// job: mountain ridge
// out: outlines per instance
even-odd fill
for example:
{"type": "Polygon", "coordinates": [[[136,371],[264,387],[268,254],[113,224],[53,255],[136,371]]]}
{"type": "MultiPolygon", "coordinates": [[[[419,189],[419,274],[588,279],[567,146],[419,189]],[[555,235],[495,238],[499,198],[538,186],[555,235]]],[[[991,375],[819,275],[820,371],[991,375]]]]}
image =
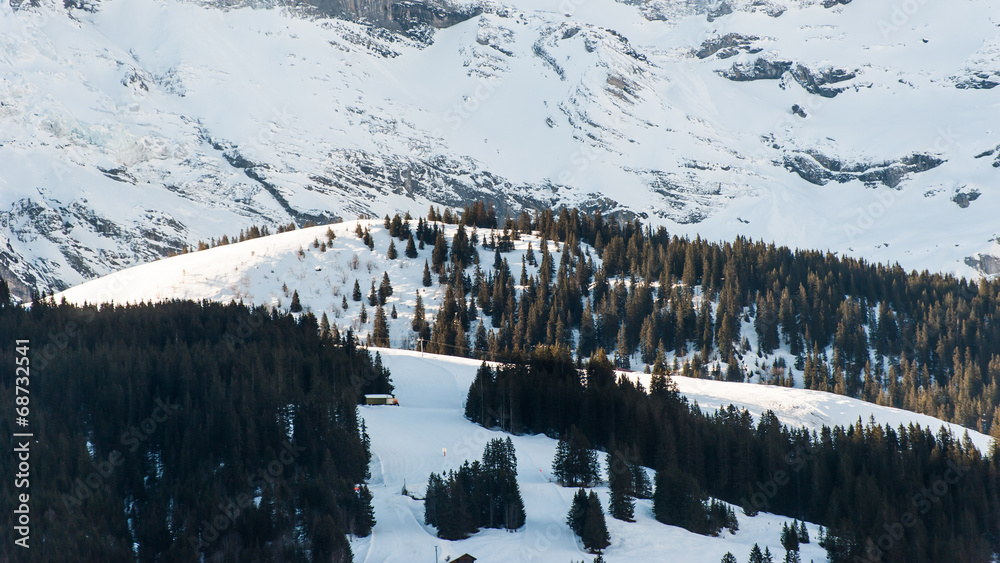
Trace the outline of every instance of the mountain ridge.
{"type": "Polygon", "coordinates": [[[971,2],[950,10],[930,3],[901,19],[892,8],[833,2],[523,2],[334,2],[316,7],[273,3],[112,1],[67,10],[51,1],[0,12],[2,70],[0,121],[0,266],[17,287],[59,290],[251,224],[322,221],[399,211],[423,212],[430,203],[459,206],[472,199],[488,199],[503,213],[567,205],[664,226],[676,233],[727,241],[738,235],[967,276],[991,275],[1000,246],[988,220],[997,203],[994,159],[974,157],[998,146],[989,116],[998,13],[984,1],[971,2]],[[444,9],[473,16],[416,35],[364,16],[392,5],[444,9]],[[349,21],[319,16],[349,6],[349,21]]]}

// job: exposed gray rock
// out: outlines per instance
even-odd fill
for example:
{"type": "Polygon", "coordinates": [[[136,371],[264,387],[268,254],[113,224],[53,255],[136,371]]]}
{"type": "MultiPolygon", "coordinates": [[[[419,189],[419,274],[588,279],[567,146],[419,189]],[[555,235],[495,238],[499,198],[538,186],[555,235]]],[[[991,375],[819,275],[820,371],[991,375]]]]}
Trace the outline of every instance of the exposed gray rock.
{"type": "Polygon", "coordinates": [[[711,38],[704,41],[699,49],[695,50],[693,54],[700,59],[705,59],[714,55],[721,59],[732,57],[742,51],[750,53],[756,53],[761,51],[761,48],[753,46],[753,42],[758,41],[760,38],[756,36],[746,36],[736,33],[730,33],[719,37],[711,38]]]}
{"type": "Polygon", "coordinates": [[[978,199],[981,194],[978,190],[974,189],[967,191],[963,188],[958,190],[952,198],[952,200],[962,208],[968,208],[972,202],[978,199]]]}
{"type": "MultiPolygon", "coordinates": [[[[767,57],[760,57],[751,63],[734,63],[730,69],[716,71],[722,76],[734,81],[773,80],[780,79],[786,72],[808,92],[831,99],[848,88],[846,86],[836,87],[831,85],[848,81],[857,77],[857,71],[829,68],[818,70],[811,69],[802,64],[796,64],[791,61],[773,60],[767,57]]],[[[740,42],[737,38],[726,39],[729,35],[718,39],[719,47],[706,41],[696,55],[707,57],[717,51],[728,49],[739,49],[741,45],[750,45],[749,41],[740,42]],[[727,46],[728,42],[735,46],[727,46]]]]}
{"type": "Polygon", "coordinates": [[[707,19],[711,22],[720,17],[731,14],[733,13],[733,9],[728,2],[724,1],[716,7],[708,12],[707,19]]]}
{"type": "Polygon", "coordinates": [[[792,77],[808,92],[828,98],[832,98],[844,91],[846,87],[834,87],[828,86],[854,79],[857,75],[857,71],[851,71],[829,68],[817,71],[812,70],[799,63],[791,72],[792,77]]]}
{"type": "MultiPolygon", "coordinates": [[[[481,14],[482,10],[479,6],[455,5],[445,0],[196,0],[203,5],[224,9],[230,9],[246,7],[261,8],[285,6],[318,16],[331,17],[370,24],[395,32],[401,32],[417,39],[427,39],[427,29],[446,28],[481,14]]],[[[64,0],[66,7],[94,11],[99,10],[101,0],[64,0]]],[[[11,5],[31,4],[27,1],[10,0],[11,5]]]]}
{"type": "Polygon", "coordinates": [[[965,264],[977,270],[986,275],[991,275],[989,276],[1000,274],[1000,258],[989,254],[980,254],[975,257],[967,257],[965,260],[965,264]]]}
{"type": "Polygon", "coordinates": [[[909,174],[920,173],[937,167],[946,162],[930,155],[915,154],[893,161],[878,163],[845,163],[833,158],[828,157],[816,151],[805,151],[786,156],[784,160],[784,166],[807,181],[816,185],[825,185],[831,181],[842,183],[858,180],[870,187],[875,187],[880,184],[894,189],[909,174]]]}
{"type": "Polygon", "coordinates": [[[968,75],[955,78],[955,86],[960,89],[992,89],[1000,85],[1000,75],[983,71],[971,73],[968,75]]]}
{"type": "Polygon", "coordinates": [[[987,157],[992,156],[1000,150],[1000,145],[996,148],[987,150],[975,156],[974,158],[978,159],[987,157]]]}
{"type": "Polygon", "coordinates": [[[979,159],[989,157],[996,155],[996,156],[992,165],[995,168],[1000,168],[1000,144],[996,148],[985,151],[975,156],[974,158],[979,159]]]}
{"type": "Polygon", "coordinates": [[[773,61],[763,58],[758,58],[752,63],[736,63],[729,69],[716,71],[722,76],[731,80],[736,81],[773,80],[779,79],[783,74],[791,69],[793,63],[790,61],[773,61]]]}

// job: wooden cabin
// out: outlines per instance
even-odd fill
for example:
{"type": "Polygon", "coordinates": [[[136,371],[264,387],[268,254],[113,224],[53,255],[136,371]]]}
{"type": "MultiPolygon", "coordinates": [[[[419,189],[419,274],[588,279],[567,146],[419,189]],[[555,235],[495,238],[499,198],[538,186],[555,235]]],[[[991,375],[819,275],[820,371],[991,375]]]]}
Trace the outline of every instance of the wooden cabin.
{"type": "Polygon", "coordinates": [[[365,405],[399,405],[398,401],[392,394],[365,394],[365,405]]]}

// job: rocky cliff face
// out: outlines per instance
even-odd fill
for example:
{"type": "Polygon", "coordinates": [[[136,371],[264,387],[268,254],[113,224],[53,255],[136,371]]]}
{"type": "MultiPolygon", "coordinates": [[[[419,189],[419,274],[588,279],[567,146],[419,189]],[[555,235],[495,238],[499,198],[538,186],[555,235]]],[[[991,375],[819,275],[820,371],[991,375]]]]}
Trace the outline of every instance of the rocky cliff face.
{"type": "Polygon", "coordinates": [[[309,4],[315,6],[322,14],[354,21],[369,22],[394,31],[412,32],[422,27],[446,28],[476,16],[481,12],[480,8],[469,6],[456,6],[444,1],[434,0],[305,0],[309,4]]]}

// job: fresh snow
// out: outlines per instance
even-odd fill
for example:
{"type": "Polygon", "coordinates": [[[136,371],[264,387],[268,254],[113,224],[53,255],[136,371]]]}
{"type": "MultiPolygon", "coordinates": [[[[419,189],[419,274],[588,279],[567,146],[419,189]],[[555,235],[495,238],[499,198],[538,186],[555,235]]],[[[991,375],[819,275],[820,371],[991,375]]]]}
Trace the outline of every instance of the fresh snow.
{"type": "MultiPolygon", "coordinates": [[[[439,547],[439,562],[468,552],[482,562],[539,561],[590,561],[595,557],[584,552],[581,543],[565,523],[575,489],[562,487],[552,482],[551,468],[557,441],[544,436],[512,436],[518,460],[518,480],[527,516],[526,525],[515,532],[484,530],[461,542],[437,539],[434,528],[423,524],[423,502],[401,494],[404,486],[412,496],[423,497],[429,473],[457,469],[464,461],[480,459],[487,441],[494,438],[507,438],[508,434],[483,428],[463,418],[465,397],[480,363],[473,360],[387,349],[377,349],[391,373],[400,406],[360,406],[372,444],[373,455],[371,488],[377,523],[370,537],[351,540],[356,562],[394,562],[433,561],[435,545],[439,547]]],[[[612,544],[603,554],[608,563],[634,561],[683,561],[716,563],[728,550],[744,561],[755,543],[766,546],[780,559],[784,553],[779,541],[781,526],[791,519],[766,513],[750,518],[735,506],[740,528],[735,536],[724,530],[719,537],[705,537],[659,523],[653,518],[651,501],[638,500],[634,524],[606,517],[612,544]]],[[[823,561],[827,555],[816,543],[818,526],[808,525],[812,543],[802,545],[802,561],[823,561]]],[[[595,488],[606,512],[609,500],[606,485],[595,488]]]]}

